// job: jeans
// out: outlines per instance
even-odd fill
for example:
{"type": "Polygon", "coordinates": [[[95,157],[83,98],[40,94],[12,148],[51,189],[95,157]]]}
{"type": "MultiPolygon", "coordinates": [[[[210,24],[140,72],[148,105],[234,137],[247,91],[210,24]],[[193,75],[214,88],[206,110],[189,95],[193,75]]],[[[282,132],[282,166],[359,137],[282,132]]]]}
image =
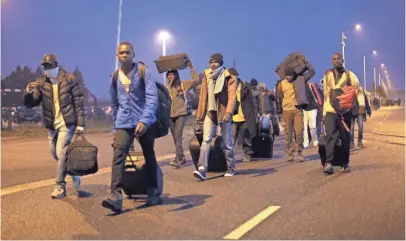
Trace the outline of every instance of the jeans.
{"type": "Polygon", "coordinates": [[[308,145],[309,143],[308,127],[309,129],[310,127],[310,132],[313,142],[318,141],[317,130],[316,131],[317,123],[317,109],[313,109],[315,110],[305,111],[303,111],[304,130],[303,135],[304,133],[304,140],[303,145],[308,145]]]}
{"type": "Polygon", "coordinates": [[[303,116],[303,111],[296,109],[292,110],[284,110],[282,114],[282,117],[284,121],[285,125],[284,130],[285,128],[285,145],[286,151],[289,156],[292,156],[295,150],[295,148],[293,145],[293,134],[295,134],[296,143],[295,141],[296,149],[297,153],[302,153],[303,145],[303,131],[304,127],[303,116]]]}
{"type": "Polygon", "coordinates": [[[356,117],[352,117],[351,120],[351,124],[350,139],[350,143],[354,143],[354,134],[355,122],[357,122],[358,126],[358,141],[359,143],[362,142],[363,136],[363,116],[364,115],[360,114],[356,117]]]}
{"type": "Polygon", "coordinates": [[[56,178],[56,182],[58,185],[65,186],[66,184],[65,180],[66,174],[66,158],[67,160],[66,152],[69,145],[75,133],[75,126],[66,127],[64,126],[56,130],[48,130],[48,139],[51,152],[53,158],[57,161],[56,178]]]}
{"type": "Polygon", "coordinates": [[[335,148],[338,138],[340,138],[342,147],[343,155],[344,160],[342,160],[344,165],[349,164],[350,148],[350,134],[345,127],[344,124],[349,128],[351,124],[351,113],[347,113],[343,115],[343,121],[340,115],[333,113],[327,112],[325,116],[324,122],[326,133],[326,162],[331,163],[333,159],[335,154],[334,152],[335,148]]]}
{"type": "Polygon", "coordinates": [[[183,138],[183,130],[185,125],[186,119],[187,116],[180,116],[175,118],[171,118],[171,124],[170,128],[174,141],[176,148],[176,160],[181,161],[183,160],[185,156],[184,157],[183,142],[182,144],[183,138]]]}
{"type": "Polygon", "coordinates": [[[232,125],[232,131],[231,129],[232,134],[232,138],[235,147],[237,140],[239,140],[239,143],[242,143],[243,147],[244,154],[250,155],[253,154],[252,145],[252,140],[248,130],[246,122],[234,122],[232,125]]]}
{"type": "MultiPolygon", "coordinates": [[[[134,140],[134,136],[135,128],[131,129],[117,129],[115,136],[114,154],[112,164],[111,192],[114,194],[121,193],[122,187],[122,181],[126,158],[129,152],[130,147],[134,140]]],[[[155,125],[151,125],[145,134],[137,139],[141,146],[142,150],[145,160],[145,166],[148,178],[147,181],[148,187],[157,188],[157,170],[158,166],[154,151],[155,131],[155,125]]]]}
{"type": "MultiPolygon", "coordinates": [[[[215,137],[216,131],[217,123],[210,118],[211,114],[209,112],[204,119],[203,130],[203,141],[201,146],[201,150],[198,165],[199,167],[202,166],[207,170],[208,166],[208,161],[211,142],[214,135],[215,137]]],[[[226,157],[227,163],[229,169],[235,169],[235,163],[234,148],[232,140],[231,131],[232,121],[226,123],[222,122],[219,123],[221,130],[221,134],[223,138],[224,142],[224,149],[226,157]]],[[[212,118],[217,114],[212,114],[212,118]]]]}

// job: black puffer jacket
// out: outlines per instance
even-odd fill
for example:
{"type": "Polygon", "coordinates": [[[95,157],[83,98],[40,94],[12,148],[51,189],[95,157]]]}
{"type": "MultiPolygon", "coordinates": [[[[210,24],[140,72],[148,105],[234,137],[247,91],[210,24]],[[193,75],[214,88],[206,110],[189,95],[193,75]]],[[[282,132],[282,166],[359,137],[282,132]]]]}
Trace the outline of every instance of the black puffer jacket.
{"type": "MultiPolygon", "coordinates": [[[[85,127],[85,117],[84,98],[83,91],[79,84],[73,75],[68,73],[63,69],[61,67],[58,77],[58,88],[60,109],[62,113],[65,123],[68,127],[73,125],[85,127]]],[[[42,101],[42,104],[45,128],[49,129],[54,129],[54,120],[55,114],[53,98],[53,88],[50,79],[43,75],[38,79],[36,80],[37,86],[31,94],[25,91],[24,98],[24,105],[29,108],[32,108],[41,104],[42,101]]]]}

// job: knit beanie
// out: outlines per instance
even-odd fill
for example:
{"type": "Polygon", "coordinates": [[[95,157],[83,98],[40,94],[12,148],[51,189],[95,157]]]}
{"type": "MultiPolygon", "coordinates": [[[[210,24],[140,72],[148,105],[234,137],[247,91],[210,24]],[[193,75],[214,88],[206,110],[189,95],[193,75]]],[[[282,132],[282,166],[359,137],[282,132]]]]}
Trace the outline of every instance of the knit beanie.
{"type": "Polygon", "coordinates": [[[223,64],[223,55],[219,53],[216,53],[212,54],[212,55],[209,60],[209,64],[212,60],[214,60],[222,66],[223,64]]]}
{"type": "Polygon", "coordinates": [[[253,77],[250,81],[250,85],[254,87],[256,87],[258,85],[258,81],[254,78],[253,77]]]}

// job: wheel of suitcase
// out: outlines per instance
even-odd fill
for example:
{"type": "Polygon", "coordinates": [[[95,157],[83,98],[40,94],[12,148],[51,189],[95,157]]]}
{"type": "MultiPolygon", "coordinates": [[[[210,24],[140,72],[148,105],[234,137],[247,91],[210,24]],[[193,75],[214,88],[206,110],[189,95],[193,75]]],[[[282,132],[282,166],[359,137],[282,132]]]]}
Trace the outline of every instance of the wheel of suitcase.
{"type": "MultiPolygon", "coordinates": [[[[133,197],[137,195],[146,195],[148,186],[147,185],[147,173],[145,167],[145,162],[144,157],[142,152],[130,152],[126,159],[125,164],[123,176],[122,183],[123,192],[129,197],[133,197]]],[[[162,170],[158,164],[157,171],[157,176],[159,196],[163,195],[163,174],[162,170]]]]}

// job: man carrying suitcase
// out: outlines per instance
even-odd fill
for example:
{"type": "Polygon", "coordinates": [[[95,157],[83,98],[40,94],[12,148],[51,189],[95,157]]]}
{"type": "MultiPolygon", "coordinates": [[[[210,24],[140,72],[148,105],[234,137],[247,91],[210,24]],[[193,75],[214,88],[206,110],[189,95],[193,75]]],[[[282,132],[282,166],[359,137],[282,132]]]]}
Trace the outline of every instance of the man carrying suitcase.
{"type": "MultiPolygon", "coordinates": [[[[236,108],[238,108],[234,113],[233,117],[232,132],[232,138],[235,146],[238,138],[242,144],[244,155],[243,162],[251,162],[251,155],[253,154],[252,143],[253,138],[258,135],[258,130],[257,126],[258,118],[258,112],[255,106],[254,100],[252,94],[251,87],[247,83],[243,81],[238,78],[237,87],[236,97],[237,101],[236,108]]],[[[238,72],[234,68],[230,68],[229,73],[233,74],[238,76],[238,72]]]]}
{"type": "Polygon", "coordinates": [[[119,61],[121,65],[119,70],[117,79],[112,78],[111,87],[112,114],[113,120],[113,129],[114,137],[113,142],[114,152],[112,166],[111,189],[111,196],[103,201],[102,206],[115,212],[121,212],[123,203],[122,188],[123,173],[125,161],[134,138],[138,140],[142,149],[146,164],[147,178],[148,185],[146,205],[158,205],[161,201],[159,194],[157,176],[157,170],[158,166],[154,151],[155,131],[156,114],[158,103],[157,88],[155,83],[147,72],[145,65],[141,62],[133,62],[134,56],[134,49],[132,44],[128,42],[124,42],[119,45],[117,55],[119,61]]]}
{"type": "Polygon", "coordinates": [[[230,74],[228,70],[223,65],[223,56],[219,53],[215,53],[209,58],[210,68],[204,71],[205,76],[202,83],[197,114],[197,122],[201,122],[204,121],[203,132],[203,141],[200,154],[198,166],[198,170],[194,171],[192,175],[201,180],[206,180],[206,173],[208,169],[208,161],[211,141],[216,132],[216,128],[218,124],[220,125],[223,138],[228,169],[225,174],[226,177],[230,177],[235,175],[235,156],[231,133],[232,119],[236,101],[236,96],[237,76],[234,74],[230,74]]]}
{"type": "Polygon", "coordinates": [[[330,98],[335,90],[340,89],[344,93],[344,87],[355,89],[353,97],[358,101],[359,107],[359,113],[361,114],[365,113],[365,101],[363,93],[360,89],[358,77],[353,72],[346,70],[343,66],[344,61],[343,56],[339,53],[334,54],[332,59],[333,69],[328,70],[323,79],[324,87],[324,95],[323,116],[326,133],[326,141],[325,145],[326,151],[326,164],[324,167],[324,174],[333,174],[334,170],[332,164],[335,154],[335,147],[338,139],[341,139],[342,155],[341,166],[344,173],[351,171],[349,164],[350,148],[350,136],[351,120],[352,112],[348,111],[344,113],[337,113],[335,108],[338,108],[335,99],[330,98]]]}
{"type": "MultiPolygon", "coordinates": [[[[55,55],[51,54],[44,55],[42,66],[43,68],[43,74],[35,81],[28,84],[24,97],[24,103],[26,107],[31,108],[42,104],[45,128],[48,128],[48,138],[53,158],[57,161],[57,167],[56,186],[51,195],[52,198],[61,198],[66,196],[66,184],[65,180],[66,174],[66,165],[65,165],[67,149],[75,133],[82,133],[85,125],[85,114],[83,90],[74,76],[66,72],[59,64],[55,55]]],[[[75,190],[79,188],[81,180],[80,176],[72,176],[75,190]]]]}
{"type": "Polygon", "coordinates": [[[303,131],[304,127],[303,120],[303,112],[297,104],[297,102],[294,84],[292,84],[295,73],[293,68],[289,67],[285,69],[285,79],[279,81],[276,88],[277,110],[278,114],[282,114],[282,116],[285,126],[284,125],[285,133],[285,141],[286,151],[288,155],[287,161],[291,162],[294,161],[294,154],[295,148],[297,153],[297,160],[303,163],[304,159],[302,152],[303,148],[303,131]],[[296,141],[295,140],[296,149],[293,145],[293,134],[295,133],[296,141]]]}

